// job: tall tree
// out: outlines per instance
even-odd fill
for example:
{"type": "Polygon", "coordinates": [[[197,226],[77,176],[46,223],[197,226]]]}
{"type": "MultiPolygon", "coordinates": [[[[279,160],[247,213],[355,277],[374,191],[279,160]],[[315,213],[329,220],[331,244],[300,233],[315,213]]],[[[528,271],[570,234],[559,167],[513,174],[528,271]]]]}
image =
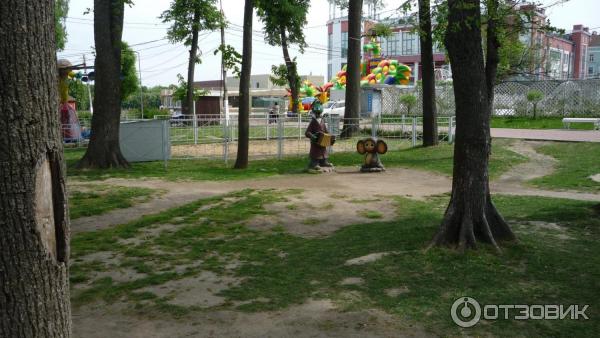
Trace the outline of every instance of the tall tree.
{"type": "Polygon", "coordinates": [[[432,245],[442,245],[457,246],[461,249],[475,248],[477,241],[491,244],[499,250],[498,240],[514,240],[515,236],[492,202],[489,186],[488,165],[491,148],[490,122],[493,100],[494,84],[499,60],[498,51],[497,27],[499,20],[499,0],[484,0],[487,8],[486,55],[484,56],[482,42],[482,20],[480,0],[448,0],[448,26],[445,37],[445,43],[452,67],[456,108],[456,137],[455,141],[452,192],[451,199],[438,232],[433,239],[432,245]]]}
{"type": "Polygon", "coordinates": [[[421,54],[422,84],[423,129],[423,146],[432,146],[438,144],[437,113],[436,104],[435,81],[433,53],[432,25],[431,20],[430,0],[418,0],[419,24],[419,31],[421,54]]]}
{"type": "Polygon", "coordinates": [[[57,68],[54,22],[54,1],[2,0],[0,4],[0,59],[3,63],[0,72],[0,146],[0,337],[71,337],[71,320],[68,277],[69,238],[69,228],[62,140],[58,118],[57,68]]]}
{"type": "Polygon", "coordinates": [[[55,33],[56,49],[60,51],[64,49],[67,40],[67,36],[66,27],[65,21],[68,14],[69,6],[69,0],[56,0],[55,5],[54,17],[55,21],[54,25],[55,29],[55,33]]]}
{"type": "Polygon", "coordinates": [[[240,101],[239,105],[238,122],[238,145],[236,161],[234,167],[237,169],[244,169],[248,167],[249,144],[249,119],[251,106],[250,89],[250,83],[252,56],[252,27],[254,4],[254,0],[245,0],[243,26],[243,38],[242,65],[239,88],[239,97],[240,101]]]}
{"type": "Polygon", "coordinates": [[[307,45],[305,41],[304,28],[307,22],[307,15],[310,5],[310,0],[272,0],[258,2],[258,15],[264,24],[265,39],[271,46],[281,46],[285,63],[287,70],[286,76],[291,93],[292,105],[292,111],[297,114],[298,112],[298,100],[300,84],[300,78],[297,72],[297,68],[296,61],[291,59],[288,49],[288,44],[297,44],[302,52],[307,45]]]}
{"type": "Polygon", "coordinates": [[[350,137],[359,131],[359,125],[358,121],[360,110],[361,52],[362,10],[363,4],[363,0],[353,0],[348,2],[348,43],[347,66],[347,77],[345,97],[345,108],[342,133],[340,137],[350,137]]]}
{"type": "Polygon", "coordinates": [[[193,86],[194,80],[195,65],[200,62],[198,50],[199,32],[205,30],[215,30],[219,28],[222,21],[222,17],[220,12],[216,5],[216,0],[173,0],[168,10],[162,13],[161,17],[164,22],[171,22],[172,26],[168,29],[167,36],[173,43],[180,42],[184,42],[184,45],[190,47],[189,54],[186,98],[182,105],[183,113],[193,114],[194,94],[193,86]]]}
{"type": "Polygon", "coordinates": [[[129,167],[128,163],[121,153],[119,141],[119,133],[121,109],[121,66],[122,36],[124,13],[124,5],[127,0],[94,0],[94,34],[96,54],[95,64],[94,109],[91,126],[92,132],[89,144],[85,154],[78,164],[79,168],[96,168],[129,167]]]}

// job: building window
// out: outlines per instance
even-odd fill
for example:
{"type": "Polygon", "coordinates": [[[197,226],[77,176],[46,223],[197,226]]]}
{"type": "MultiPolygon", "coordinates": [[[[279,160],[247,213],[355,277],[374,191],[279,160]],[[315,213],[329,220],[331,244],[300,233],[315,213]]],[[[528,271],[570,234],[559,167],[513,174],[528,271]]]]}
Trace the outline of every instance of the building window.
{"type": "Polygon", "coordinates": [[[589,57],[589,62],[594,62],[594,54],[590,54],[589,57]]]}
{"type": "Polygon", "coordinates": [[[383,53],[384,51],[385,56],[391,56],[400,55],[399,50],[400,36],[401,32],[395,32],[397,33],[393,33],[389,38],[383,39],[382,48],[383,53]]]}
{"type": "Polygon", "coordinates": [[[346,58],[347,57],[348,49],[348,33],[346,32],[342,32],[341,35],[341,56],[342,58],[346,58]]]}
{"type": "Polygon", "coordinates": [[[329,34],[328,37],[328,60],[332,60],[333,41],[333,34],[329,34]]]}
{"type": "Polygon", "coordinates": [[[259,88],[260,87],[260,83],[258,82],[256,82],[256,88],[259,88]]]}
{"type": "Polygon", "coordinates": [[[592,66],[590,66],[588,70],[588,74],[591,75],[595,74],[594,73],[594,67],[592,66]]]}
{"type": "Polygon", "coordinates": [[[402,32],[402,55],[415,55],[419,53],[418,48],[418,42],[417,35],[413,33],[409,32],[402,32]]]}

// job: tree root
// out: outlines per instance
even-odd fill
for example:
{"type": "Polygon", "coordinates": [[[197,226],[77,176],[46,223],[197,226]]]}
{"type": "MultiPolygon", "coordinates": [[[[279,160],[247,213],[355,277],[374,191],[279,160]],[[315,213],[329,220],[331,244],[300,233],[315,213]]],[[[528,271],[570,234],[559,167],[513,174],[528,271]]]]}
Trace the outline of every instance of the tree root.
{"type": "Polygon", "coordinates": [[[439,229],[426,250],[438,246],[452,247],[464,251],[477,248],[477,242],[480,242],[492,245],[497,252],[501,252],[501,248],[498,244],[499,241],[509,241],[516,240],[516,237],[506,222],[497,210],[489,195],[484,208],[473,209],[468,203],[464,203],[461,209],[456,203],[454,199],[451,199],[439,229]]]}

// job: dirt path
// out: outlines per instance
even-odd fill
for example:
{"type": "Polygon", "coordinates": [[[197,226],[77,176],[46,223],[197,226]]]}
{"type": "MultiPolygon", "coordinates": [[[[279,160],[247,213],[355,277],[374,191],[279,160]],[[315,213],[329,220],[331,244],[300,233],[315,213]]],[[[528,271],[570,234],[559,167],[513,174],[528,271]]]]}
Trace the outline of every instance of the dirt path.
{"type": "Polygon", "coordinates": [[[585,193],[574,191],[557,191],[541,189],[536,188],[525,185],[527,181],[552,174],[558,161],[550,156],[536,152],[536,148],[546,143],[545,142],[520,140],[512,143],[509,149],[528,158],[529,160],[512,168],[498,179],[491,183],[491,189],[494,193],[510,195],[534,196],[580,200],[589,201],[600,201],[600,194],[589,193],[585,193]]]}
{"type": "MultiPolygon", "coordinates": [[[[188,181],[165,181],[154,179],[141,180],[123,179],[110,179],[102,182],[116,185],[142,187],[166,190],[166,193],[148,202],[139,204],[127,209],[117,209],[99,216],[85,217],[72,221],[72,232],[76,233],[96,230],[128,222],[145,215],[159,212],[200,199],[248,188],[255,189],[282,189],[297,188],[314,192],[314,196],[327,196],[338,194],[360,199],[367,199],[383,195],[393,195],[419,199],[447,192],[451,190],[451,178],[442,175],[419,170],[392,168],[381,174],[364,174],[357,172],[356,168],[345,167],[332,174],[279,176],[250,180],[228,181],[217,182],[213,181],[192,182],[188,181]]],[[[510,195],[537,196],[592,201],[600,201],[600,194],[586,193],[571,191],[556,191],[540,189],[524,185],[526,181],[551,174],[554,170],[556,163],[554,158],[537,152],[535,148],[545,143],[543,142],[518,140],[511,145],[510,149],[530,159],[516,166],[491,183],[491,190],[495,193],[510,195]]]]}
{"type": "Polygon", "coordinates": [[[316,196],[327,196],[339,194],[358,199],[367,199],[383,195],[390,195],[403,196],[411,198],[422,199],[428,196],[440,194],[450,191],[451,181],[449,177],[429,172],[398,168],[393,168],[383,173],[375,174],[366,174],[360,173],[354,168],[338,168],[337,172],[333,174],[281,176],[250,180],[216,182],[212,181],[192,182],[186,181],[180,182],[153,180],[109,179],[102,183],[124,186],[144,187],[164,190],[168,192],[146,203],[139,204],[127,209],[117,209],[102,215],[77,219],[72,221],[72,233],[76,233],[96,230],[131,221],[144,215],[158,212],[199,199],[249,188],[254,189],[284,189],[297,188],[313,192],[316,196]]]}

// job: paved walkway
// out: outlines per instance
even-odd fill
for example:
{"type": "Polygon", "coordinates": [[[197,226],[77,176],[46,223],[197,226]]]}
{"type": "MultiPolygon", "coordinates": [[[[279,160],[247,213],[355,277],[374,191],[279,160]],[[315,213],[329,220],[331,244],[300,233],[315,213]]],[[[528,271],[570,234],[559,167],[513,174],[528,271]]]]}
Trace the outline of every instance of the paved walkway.
{"type": "Polygon", "coordinates": [[[600,131],[596,130],[573,130],[551,129],[519,129],[497,128],[491,128],[491,136],[497,138],[506,138],[530,140],[560,141],[581,142],[600,142],[600,131]]]}

